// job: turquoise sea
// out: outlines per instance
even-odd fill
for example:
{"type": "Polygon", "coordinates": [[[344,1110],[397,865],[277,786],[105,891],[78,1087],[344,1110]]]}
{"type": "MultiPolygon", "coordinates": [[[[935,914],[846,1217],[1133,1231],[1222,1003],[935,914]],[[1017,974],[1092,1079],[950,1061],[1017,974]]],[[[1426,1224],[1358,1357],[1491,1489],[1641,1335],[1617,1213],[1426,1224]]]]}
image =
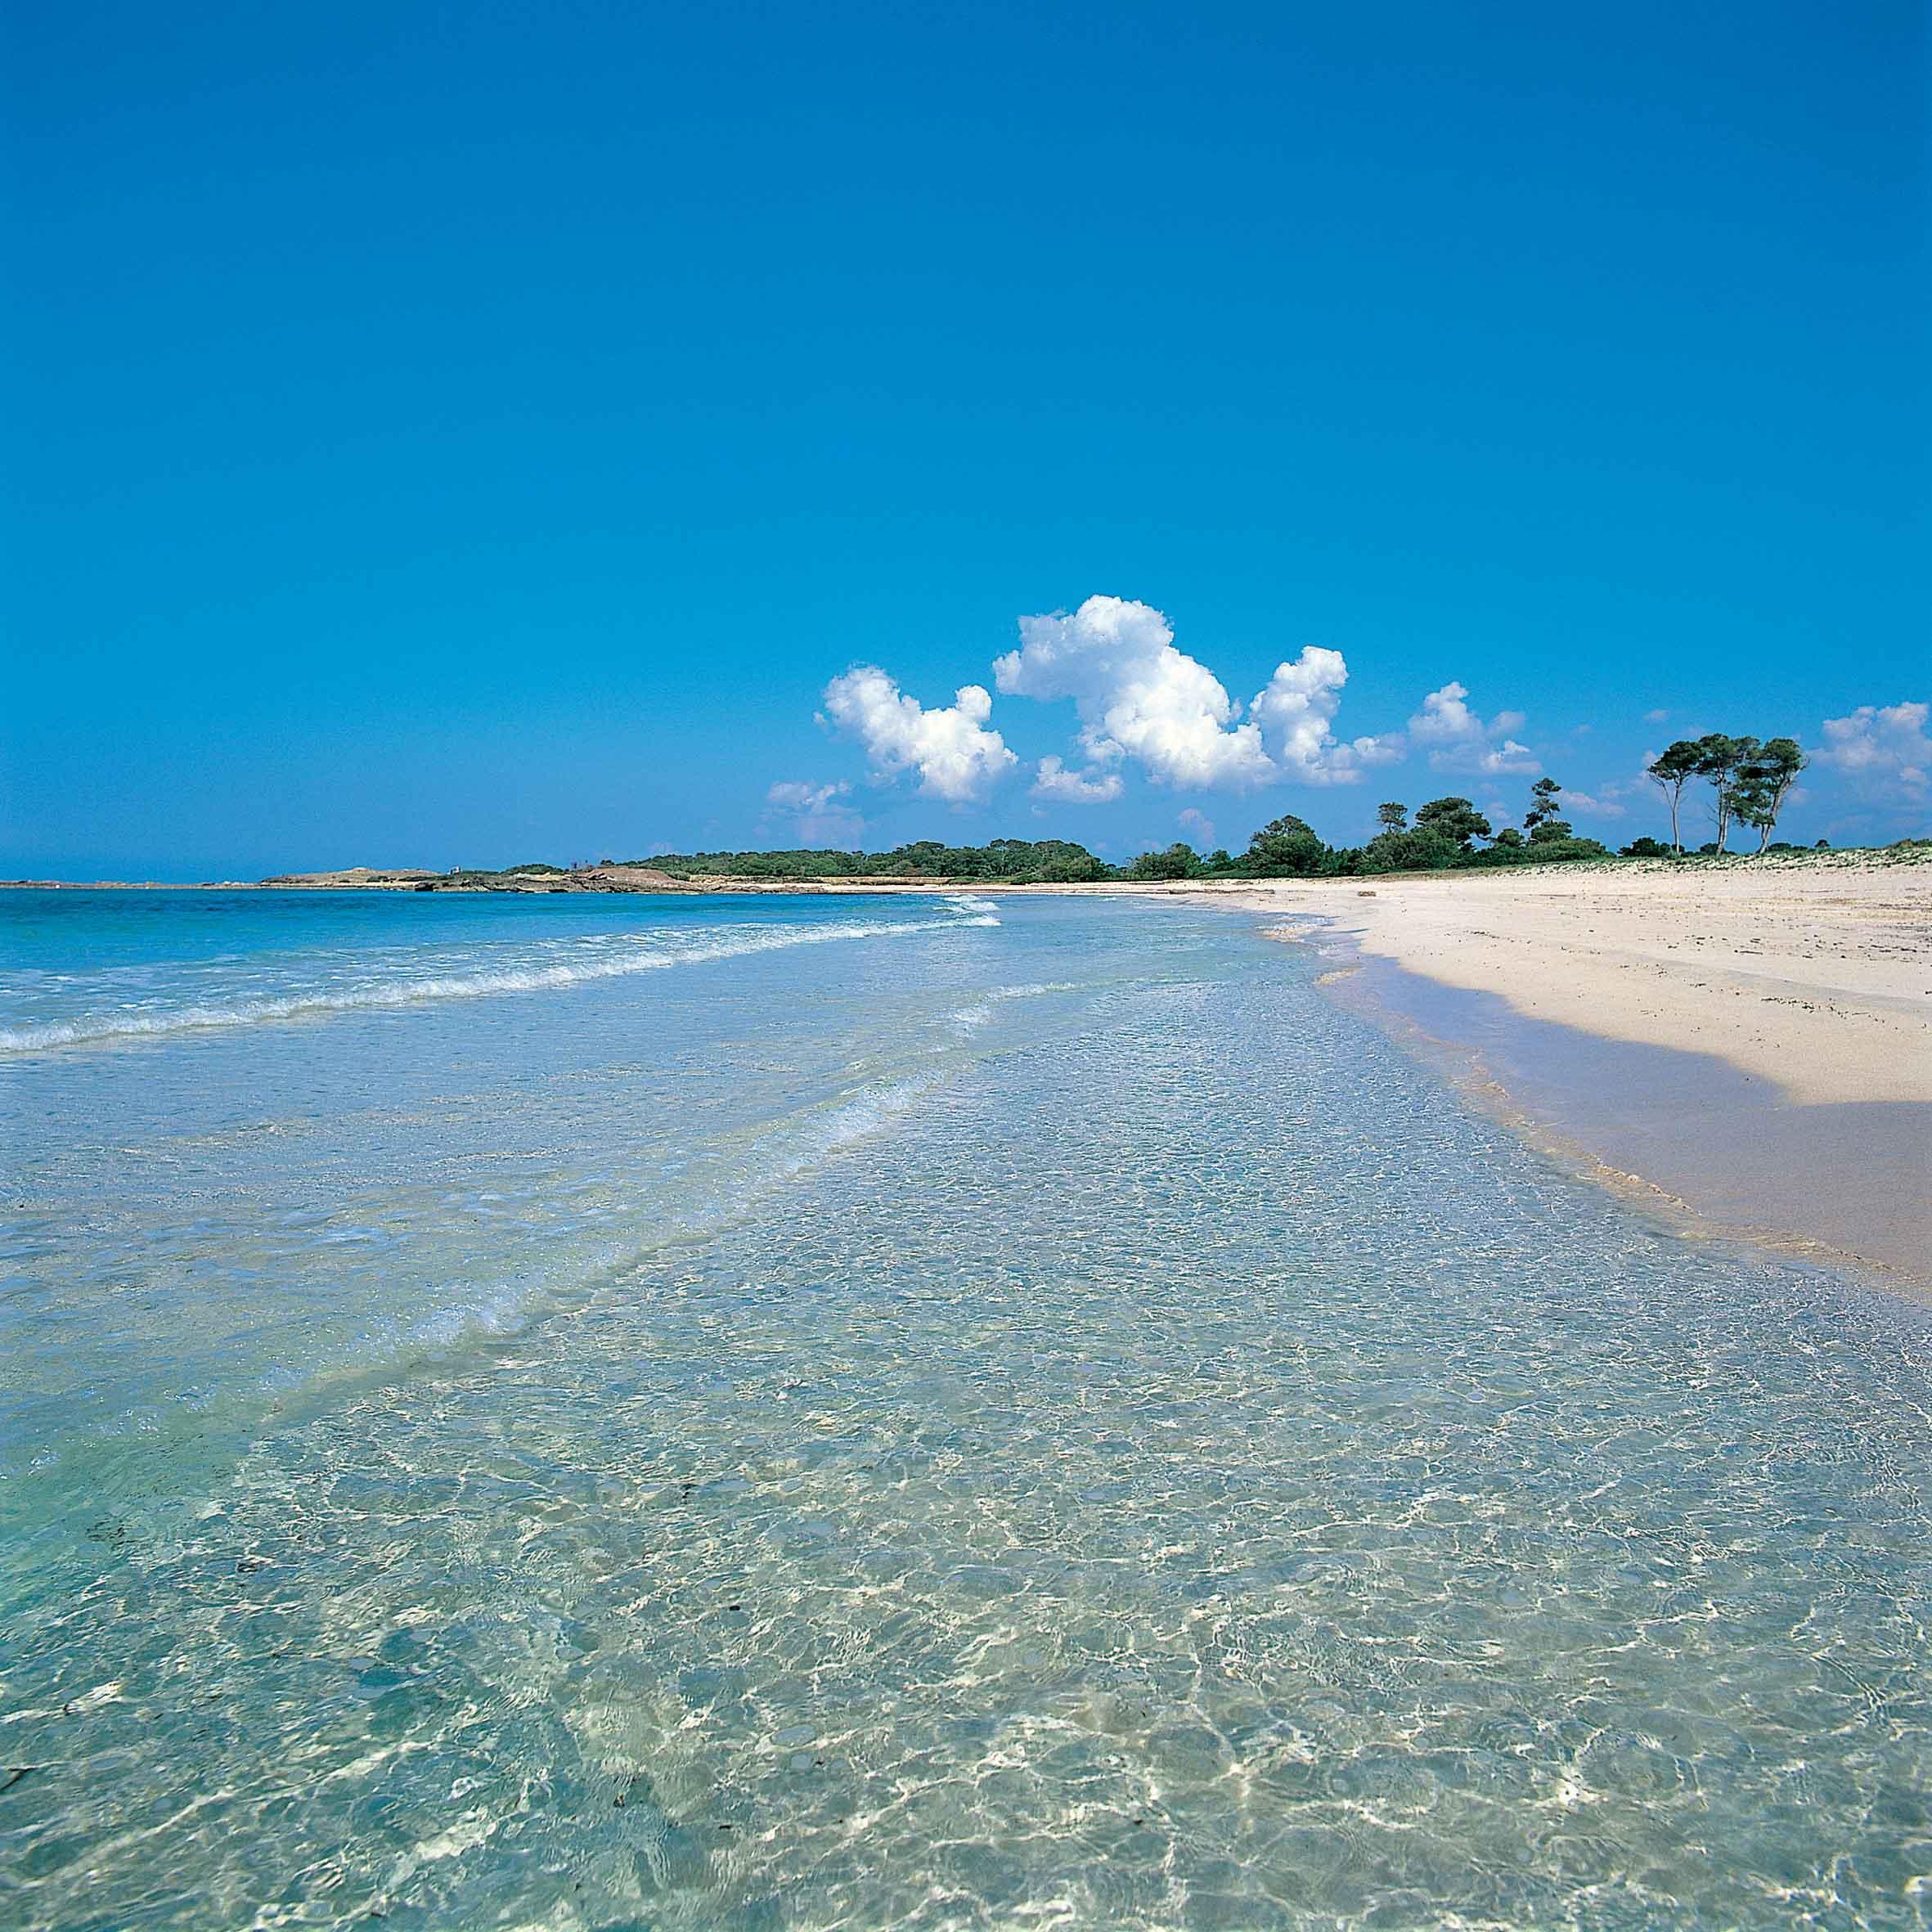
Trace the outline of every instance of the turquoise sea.
{"type": "Polygon", "coordinates": [[[0,1924],[24,1932],[375,1925],[402,1928],[1923,1926],[1932,1907],[1932,1318],[1828,1273],[1678,1238],[1556,1170],[1313,984],[1320,961],[1232,913],[1094,901],[11,892],[0,895],[0,1100],[7,1163],[0,1282],[0,1924]]]}

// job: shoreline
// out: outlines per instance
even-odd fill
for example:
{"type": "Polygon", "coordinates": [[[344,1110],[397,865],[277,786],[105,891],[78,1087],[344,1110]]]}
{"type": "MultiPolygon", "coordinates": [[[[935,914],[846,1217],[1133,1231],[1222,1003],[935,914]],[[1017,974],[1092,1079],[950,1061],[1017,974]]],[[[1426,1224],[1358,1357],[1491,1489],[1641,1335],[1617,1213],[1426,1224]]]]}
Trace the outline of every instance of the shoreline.
{"type": "MultiPolygon", "coordinates": [[[[452,883],[436,891],[707,895],[1099,896],[1166,901],[1274,919],[1270,938],[1310,941],[1336,965],[1318,978],[1323,990],[1432,1065],[1474,1104],[1562,1166],[1692,1238],[1736,1240],[1849,1274],[1917,1301],[1932,1301],[1932,864],[1863,864],[1835,853],[1826,861],[1685,869],[1651,864],[1350,878],[999,885],[862,877],[821,881],[674,880],[639,867],[523,878],[516,887],[452,883]]],[[[427,874],[355,873],[185,887],[9,880],[0,889],[416,892],[427,874]]]]}
{"type": "Polygon", "coordinates": [[[1345,943],[1310,936],[1304,940],[1339,963],[1316,981],[1327,996],[1364,1019],[1449,1081],[1477,1112],[1505,1126],[1573,1177],[1607,1191],[1681,1238],[1750,1247],[1824,1268],[1913,1303],[1932,1305],[1932,1213],[1909,1220],[1895,1211],[1910,1201],[1932,1202],[1932,1108],[1918,1115],[1916,1130],[1881,1104],[1860,1124],[1860,1103],[1790,1108],[1713,1056],[1638,1045],[1521,1015],[1495,994],[1469,993],[1350,950],[1345,943]],[[1915,1170],[1903,1188],[1885,1168],[1899,1158],[1915,1170]]]}
{"type": "Polygon", "coordinates": [[[1239,891],[1161,887],[1157,896],[1273,916],[1272,938],[1310,944],[1335,966],[1318,979],[1327,994],[1389,1034],[1550,1158],[1691,1238],[1738,1242],[1830,1268],[1913,1301],[1932,1301],[1932,868],[1814,870],[1759,883],[1733,874],[1645,883],[1586,878],[1252,883],[1239,891]]]}

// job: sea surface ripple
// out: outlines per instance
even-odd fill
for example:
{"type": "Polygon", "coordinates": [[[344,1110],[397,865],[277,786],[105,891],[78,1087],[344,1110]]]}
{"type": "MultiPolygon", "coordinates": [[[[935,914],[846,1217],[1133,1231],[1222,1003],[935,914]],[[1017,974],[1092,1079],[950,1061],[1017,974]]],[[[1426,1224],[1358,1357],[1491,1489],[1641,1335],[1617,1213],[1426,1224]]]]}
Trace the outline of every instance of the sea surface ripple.
{"type": "MultiPolygon", "coordinates": [[[[1225,913],[1008,900],[997,910],[920,903],[851,944],[744,947],[696,969],[533,985],[521,999],[379,1004],[21,1053],[0,1070],[14,1160],[0,1271],[6,1431],[0,1505],[0,1921],[11,1926],[801,1927],[1922,1927],[1932,1907],[1932,1323],[1821,1271],[1681,1239],[1558,1173],[1313,986],[1311,961],[1225,913]]],[[[43,1026],[64,969],[86,1010],[110,969],[165,1006],[204,965],[276,992],[276,973],[448,972],[451,955],[625,947],[691,957],[748,918],[742,903],[692,902],[640,939],[636,902],[457,911],[398,901],[373,910],[99,911],[94,965],[59,955],[88,920],[17,940],[43,1026]]],[[[829,937],[851,909],[801,901],[769,915],[788,932],[829,937]]]]}

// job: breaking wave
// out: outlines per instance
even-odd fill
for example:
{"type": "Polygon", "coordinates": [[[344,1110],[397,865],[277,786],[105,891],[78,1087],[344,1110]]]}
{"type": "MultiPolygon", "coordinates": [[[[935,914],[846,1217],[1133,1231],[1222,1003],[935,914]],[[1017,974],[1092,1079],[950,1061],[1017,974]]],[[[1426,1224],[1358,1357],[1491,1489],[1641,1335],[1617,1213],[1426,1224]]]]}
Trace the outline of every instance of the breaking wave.
{"type": "Polygon", "coordinates": [[[1012,1001],[1077,991],[1075,982],[1032,982],[990,989],[971,1004],[955,1009],[947,1018],[946,1024],[954,1033],[967,1038],[991,1022],[1000,1004],[1012,1001]]]}
{"type": "Polygon", "coordinates": [[[743,928],[716,939],[690,944],[635,943],[586,958],[416,977],[397,977],[357,985],[161,1009],[100,1013],[0,1031],[0,1053],[16,1053],[197,1030],[223,1029],[340,1012],[404,1008],[443,1000],[547,990],[811,944],[880,938],[1000,925],[987,901],[963,898],[953,901],[959,911],[944,919],[898,922],[851,921],[811,927],[743,928]]]}

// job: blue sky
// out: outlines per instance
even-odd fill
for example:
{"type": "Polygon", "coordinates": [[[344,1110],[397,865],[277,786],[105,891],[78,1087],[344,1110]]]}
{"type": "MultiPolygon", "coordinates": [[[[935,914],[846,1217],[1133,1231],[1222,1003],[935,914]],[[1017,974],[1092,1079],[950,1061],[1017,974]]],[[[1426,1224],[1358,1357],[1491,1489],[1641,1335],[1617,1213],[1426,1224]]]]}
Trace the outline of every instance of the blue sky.
{"type": "Polygon", "coordinates": [[[1787,821],[1792,836],[1891,837],[1926,826],[1926,51],[1913,4],[1175,6],[102,6],[82,0],[15,16],[7,136],[10,653],[0,873],[192,877],[362,861],[471,864],[793,841],[802,823],[840,842],[1067,835],[1117,856],[1183,835],[1231,846],[1282,810],[1353,840],[1382,799],[1458,792],[1519,811],[1534,764],[1610,810],[1577,824],[1618,840],[1660,823],[1632,780],[1646,751],[1696,728],[1791,734],[1822,752],[1787,821]],[[1006,679],[1021,618],[1056,614],[1006,679]]]}

